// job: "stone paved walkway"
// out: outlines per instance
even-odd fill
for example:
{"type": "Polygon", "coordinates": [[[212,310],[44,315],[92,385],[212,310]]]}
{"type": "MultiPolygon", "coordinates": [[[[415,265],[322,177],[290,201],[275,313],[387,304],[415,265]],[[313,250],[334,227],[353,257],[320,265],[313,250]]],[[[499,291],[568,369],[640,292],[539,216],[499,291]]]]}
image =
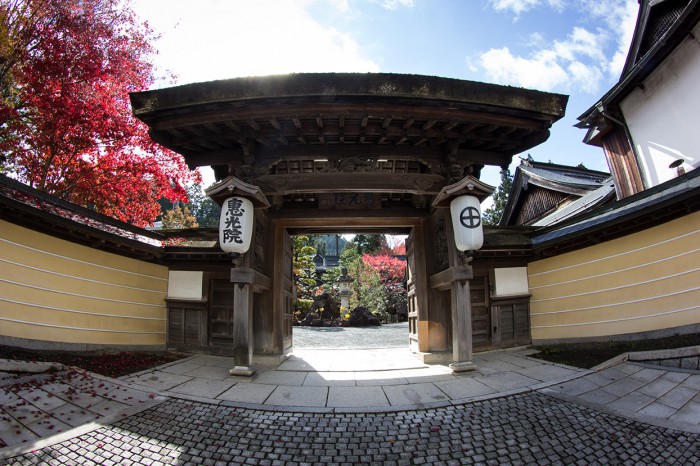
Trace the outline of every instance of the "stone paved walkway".
{"type": "Polygon", "coordinates": [[[407,348],[387,348],[378,350],[295,350],[292,356],[278,366],[260,366],[254,377],[232,377],[229,373],[231,358],[207,356],[196,356],[124,378],[131,386],[169,396],[186,396],[192,399],[207,399],[237,403],[241,406],[260,405],[276,409],[290,408],[322,410],[326,412],[361,411],[383,409],[413,409],[461,403],[486,396],[502,395],[520,390],[532,390],[582,374],[582,370],[527,357],[533,351],[525,349],[477,354],[473,360],[479,369],[472,372],[453,373],[446,365],[426,365],[414,357],[407,348]]]}
{"type": "Polygon", "coordinates": [[[534,359],[527,348],[475,354],[476,372],[453,374],[444,366],[422,364],[403,347],[367,350],[296,350],[292,357],[281,364],[261,367],[254,378],[243,379],[229,376],[230,358],[194,356],[116,381],[72,369],[49,374],[0,374],[0,438],[11,446],[0,450],[0,464],[178,465],[225,464],[293,465],[374,464],[400,465],[429,464],[700,464],[700,371],[647,365],[622,358],[601,369],[587,371],[534,359]]]}
{"type": "Polygon", "coordinates": [[[8,464],[19,465],[43,464],[150,465],[311,465],[352,465],[563,464],[700,464],[700,436],[648,425],[535,393],[442,408],[382,413],[328,414],[244,409],[175,399],[114,424],[53,446],[11,459],[8,464]]]}

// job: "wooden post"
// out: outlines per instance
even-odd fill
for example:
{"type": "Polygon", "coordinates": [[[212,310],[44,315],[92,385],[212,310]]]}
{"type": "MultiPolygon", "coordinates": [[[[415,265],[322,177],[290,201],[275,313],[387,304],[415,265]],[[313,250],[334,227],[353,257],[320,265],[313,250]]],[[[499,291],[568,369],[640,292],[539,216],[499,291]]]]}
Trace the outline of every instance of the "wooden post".
{"type": "MultiPolygon", "coordinates": [[[[453,362],[448,366],[455,372],[460,372],[473,370],[477,367],[472,363],[472,319],[470,289],[470,280],[460,280],[452,282],[451,287],[452,336],[453,356],[453,362]]],[[[469,265],[469,271],[473,273],[469,265]]]]}
{"type": "Polygon", "coordinates": [[[253,312],[253,292],[251,283],[234,283],[233,311],[233,335],[234,347],[233,352],[234,368],[229,371],[231,375],[252,376],[255,372],[253,365],[253,328],[252,324],[253,312]]]}
{"type": "Polygon", "coordinates": [[[455,372],[475,370],[476,366],[472,363],[472,329],[471,312],[470,281],[473,277],[473,270],[471,266],[465,265],[455,265],[430,277],[431,288],[441,291],[450,290],[451,294],[452,332],[453,362],[449,367],[455,372]]]}

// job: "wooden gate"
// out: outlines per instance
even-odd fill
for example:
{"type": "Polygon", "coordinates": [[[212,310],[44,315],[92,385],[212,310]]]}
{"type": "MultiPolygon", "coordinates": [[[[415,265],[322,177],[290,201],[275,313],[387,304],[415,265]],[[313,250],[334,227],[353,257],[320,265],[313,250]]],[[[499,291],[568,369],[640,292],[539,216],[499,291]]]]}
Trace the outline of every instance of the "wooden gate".
{"type": "Polygon", "coordinates": [[[470,289],[472,312],[472,329],[473,347],[489,346],[492,342],[491,313],[489,298],[488,276],[484,275],[476,275],[470,282],[470,289]]]}
{"type": "Polygon", "coordinates": [[[293,333],[292,329],[293,315],[293,309],[295,298],[295,290],[293,280],[292,260],[293,258],[293,243],[292,238],[286,230],[283,231],[283,249],[282,272],[281,276],[282,282],[282,294],[284,303],[283,312],[284,310],[283,323],[283,350],[285,354],[291,350],[293,343],[293,333]]]}
{"type": "Polygon", "coordinates": [[[416,273],[414,236],[412,232],[406,240],[407,268],[406,266],[407,286],[408,320],[409,334],[409,349],[415,352],[419,352],[418,327],[418,303],[416,273]]]}

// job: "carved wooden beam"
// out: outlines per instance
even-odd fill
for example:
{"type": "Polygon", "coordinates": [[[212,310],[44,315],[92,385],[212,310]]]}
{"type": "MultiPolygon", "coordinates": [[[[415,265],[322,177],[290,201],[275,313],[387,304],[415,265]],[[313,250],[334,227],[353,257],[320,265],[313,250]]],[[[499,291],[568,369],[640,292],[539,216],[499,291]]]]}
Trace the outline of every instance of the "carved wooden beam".
{"type": "Polygon", "coordinates": [[[439,175],[425,174],[392,174],[380,172],[350,172],[348,173],[307,173],[288,175],[265,175],[257,177],[256,182],[267,196],[297,193],[328,193],[351,192],[378,192],[424,194],[437,194],[445,183],[445,178],[439,175]]]}

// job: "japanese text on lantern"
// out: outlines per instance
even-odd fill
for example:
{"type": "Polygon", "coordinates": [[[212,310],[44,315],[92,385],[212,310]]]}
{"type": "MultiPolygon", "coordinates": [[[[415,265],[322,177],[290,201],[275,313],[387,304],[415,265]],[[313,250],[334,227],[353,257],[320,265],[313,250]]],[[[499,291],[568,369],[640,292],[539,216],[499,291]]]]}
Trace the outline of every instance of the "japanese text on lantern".
{"type": "Polygon", "coordinates": [[[243,237],[242,224],[241,220],[245,213],[245,209],[242,206],[242,199],[231,198],[226,201],[226,215],[223,227],[223,243],[232,243],[243,244],[243,237]]]}

